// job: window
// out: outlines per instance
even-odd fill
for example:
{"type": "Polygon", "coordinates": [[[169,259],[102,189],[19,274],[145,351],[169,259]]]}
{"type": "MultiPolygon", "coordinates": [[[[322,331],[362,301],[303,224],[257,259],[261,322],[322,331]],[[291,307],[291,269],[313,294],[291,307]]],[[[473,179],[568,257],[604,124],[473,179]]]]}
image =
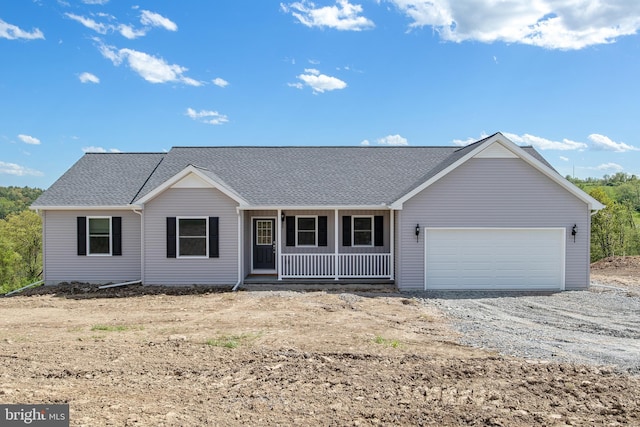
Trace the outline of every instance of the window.
{"type": "Polygon", "coordinates": [[[353,246],[373,246],[373,217],[369,216],[365,217],[357,217],[353,216],[353,246]]]}
{"type": "Polygon", "coordinates": [[[208,227],[206,218],[178,218],[178,257],[208,257],[208,227]]]}
{"type": "Polygon", "coordinates": [[[316,246],[317,244],[316,238],[317,234],[316,223],[316,217],[296,217],[297,233],[296,231],[297,241],[297,246],[316,246]]]}
{"type": "Polygon", "coordinates": [[[88,255],[111,255],[111,217],[87,217],[87,239],[88,255]]]}
{"type": "Polygon", "coordinates": [[[264,246],[269,245],[270,247],[273,243],[273,232],[272,228],[273,222],[272,220],[256,220],[256,245],[264,246]]]}

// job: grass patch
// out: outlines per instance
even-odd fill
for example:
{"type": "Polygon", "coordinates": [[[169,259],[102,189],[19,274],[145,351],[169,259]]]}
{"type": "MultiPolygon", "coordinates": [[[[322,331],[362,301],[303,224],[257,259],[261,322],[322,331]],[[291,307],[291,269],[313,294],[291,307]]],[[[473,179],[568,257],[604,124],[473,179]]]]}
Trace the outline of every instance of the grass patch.
{"type": "Polygon", "coordinates": [[[261,334],[254,334],[245,333],[238,335],[222,335],[216,338],[209,339],[205,341],[205,344],[210,346],[228,348],[232,349],[236,348],[241,345],[258,337],[261,334]]]}
{"type": "Polygon", "coordinates": [[[120,332],[130,330],[141,330],[144,328],[140,327],[135,327],[124,325],[106,325],[99,324],[91,326],[91,331],[99,331],[116,332],[120,332]]]}
{"type": "Polygon", "coordinates": [[[385,346],[386,347],[399,348],[401,344],[399,340],[395,340],[387,339],[381,336],[376,336],[373,340],[374,343],[385,346]]]}

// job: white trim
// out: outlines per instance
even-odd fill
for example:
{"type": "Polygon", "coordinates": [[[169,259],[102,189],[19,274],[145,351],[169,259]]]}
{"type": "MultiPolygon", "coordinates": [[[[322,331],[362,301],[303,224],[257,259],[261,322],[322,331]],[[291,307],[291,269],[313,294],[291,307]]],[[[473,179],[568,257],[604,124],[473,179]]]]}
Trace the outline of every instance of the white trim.
{"type": "Polygon", "coordinates": [[[104,257],[108,256],[112,256],[113,248],[113,235],[112,216],[86,216],[86,256],[104,257]],[[91,253],[91,248],[90,241],[91,237],[90,232],[90,225],[91,219],[109,219],[109,233],[108,237],[109,247],[109,253],[91,253]]]}
{"type": "Polygon", "coordinates": [[[278,264],[278,242],[276,229],[278,226],[278,218],[276,217],[259,215],[260,216],[252,216],[250,219],[250,226],[251,234],[250,241],[250,258],[251,274],[273,274],[277,272],[278,264]],[[255,237],[254,228],[254,220],[274,220],[274,225],[272,231],[272,237],[276,242],[276,254],[274,254],[274,269],[254,269],[254,241],[255,237]]]}
{"type": "Polygon", "coordinates": [[[248,202],[222,183],[212,178],[206,174],[200,169],[192,165],[190,165],[154,189],[146,195],[138,200],[137,203],[141,205],[146,203],[158,196],[190,174],[194,174],[212,187],[220,191],[227,196],[238,203],[241,206],[248,206],[248,202]]]}
{"type": "Polygon", "coordinates": [[[116,206],[113,205],[109,206],[40,206],[34,205],[30,206],[30,209],[36,211],[45,211],[49,210],[66,211],[87,211],[98,210],[103,211],[120,210],[118,211],[127,210],[141,210],[143,206],[136,204],[128,204],[130,205],[116,206]]]}
{"type": "Polygon", "coordinates": [[[506,149],[510,151],[536,169],[579,199],[588,205],[590,210],[599,210],[604,208],[605,206],[571,183],[547,166],[501,134],[497,133],[471,150],[465,155],[429,179],[394,202],[390,205],[392,209],[402,210],[404,203],[451,172],[470,159],[475,157],[494,144],[500,144],[506,149]]]}
{"type": "Polygon", "coordinates": [[[383,204],[379,205],[305,205],[242,205],[237,208],[244,210],[271,210],[294,211],[332,211],[336,209],[341,210],[376,210],[387,211],[391,209],[390,205],[383,204]]]}
{"type": "MultiPolygon", "coordinates": [[[[176,259],[209,259],[209,240],[210,236],[209,229],[209,217],[204,216],[176,216],[176,259]],[[180,255],[180,220],[189,220],[191,219],[204,220],[206,228],[206,235],[204,236],[205,242],[205,255],[180,255]]],[[[200,238],[202,237],[196,236],[188,236],[185,238],[200,238]]]]}
{"type": "MultiPolygon", "coordinates": [[[[351,247],[358,247],[362,248],[365,247],[375,247],[375,226],[374,215],[351,215],[351,247]],[[369,218],[371,221],[371,226],[370,230],[371,236],[370,244],[366,245],[360,244],[355,244],[355,218],[369,218]]],[[[363,229],[359,231],[364,231],[363,229]]]]}
{"type": "Polygon", "coordinates": [[[510,230],[524,230],[529,231],[534,230],[557,231],[562,235],[560,251],[562,255],[561,262],[561,282],[558,290],[563,291],[566,289],[566,239],[568,230],[564,227],[422,227],[423,233],[423,262],[424,275],[423,278],[423,288],[425,291],[429,290],[427,280],[427,254],[428,232],[430,230],[499,230],[503,231],[510,230]]]}
{"type": "MultiPolygon", "coordinates": [[[[237,259],[238,276],[238,280],[236,286],[242,283],[243,279],[243,254],[244,252],[243,225],[245,213],[244,211],[237,210],[237,247],[238,245],[237,253],[238,261],[237,259]]],[[[220,233],[218,229],[218,236],[220,233]]]]}
{"type": "MultiPolygon", "coordinates": [[[[309,248],[312,247],[318,247],[318,215],[295,215],[295,247],[309,248]],[[315,227],[314,232],[314,245],[302,245],[298,244],[298,218],[313,218],[315,227]]],[[[311,230],[302,230],[302,232],[311,232],[311,230]]]]}
{"type": "Polygon", "coordinates": [[[283,212],[281,209],[277,209],[276,218],[276,225],[277,223],[276,230],[277,241],[276,250],[276,262],[277,276],[277,280],[282,280],[282,274],[281,276],[282,268],[282,229],[284,222],[281,218],[282,218],[283,212]]]}

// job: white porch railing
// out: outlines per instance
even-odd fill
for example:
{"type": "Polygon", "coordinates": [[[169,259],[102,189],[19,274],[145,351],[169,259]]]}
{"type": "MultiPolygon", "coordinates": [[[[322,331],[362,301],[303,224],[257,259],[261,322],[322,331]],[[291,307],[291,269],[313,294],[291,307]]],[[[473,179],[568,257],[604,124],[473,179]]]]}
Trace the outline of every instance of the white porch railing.
{"type": "Polygon", "coordinates": [[[335,254],[282,254],[282,264],[281,278],[288,278],[340,278],[391,278],[391,254],[338,254],[337,273],[336,275],[336,258],[335,254]]]}

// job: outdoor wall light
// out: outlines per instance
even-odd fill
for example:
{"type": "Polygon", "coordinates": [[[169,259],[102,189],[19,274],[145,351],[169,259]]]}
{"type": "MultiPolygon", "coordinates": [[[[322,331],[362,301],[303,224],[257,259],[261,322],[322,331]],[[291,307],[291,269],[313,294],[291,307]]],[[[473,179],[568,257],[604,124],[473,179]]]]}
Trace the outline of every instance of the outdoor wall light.
{"type": "Polygon", "coordinates": [[[576,235],[578,231],[577,228],[578,230],[577,224],[574,224],[573,228],[572,226],[571,234],[573,237],[575,243],[576,235]]]}
{"type": "Polygon", "coordinates": [[[285,213],[286,212],[282,211],[281,216],[281,221],[284,222],[286,217],[285,213]]]}
{"type": "Polygon", "coordinates": [[[420,227],[420,226],[421,225],[417,224],[415,229],[415,233],[417,242],[419,241],[420,227]]]}

